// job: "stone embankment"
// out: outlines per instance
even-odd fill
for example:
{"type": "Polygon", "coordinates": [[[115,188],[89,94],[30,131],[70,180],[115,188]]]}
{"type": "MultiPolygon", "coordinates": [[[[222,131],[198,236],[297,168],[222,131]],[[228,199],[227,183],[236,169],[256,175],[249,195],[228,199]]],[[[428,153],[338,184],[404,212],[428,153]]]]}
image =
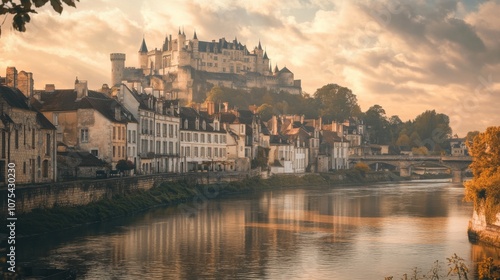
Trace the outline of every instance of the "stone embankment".
{"type": "Polygon", "coordinates": [[[491,224],[487,223],[484,208],[480,206],[479,209],[474,209],[473,216],[469,223],[468,232],[468,236],[470,241],[476,243],[481,243],[493,246],[500,248],[500,213],[496,213],[496,221],[491,224]]]}

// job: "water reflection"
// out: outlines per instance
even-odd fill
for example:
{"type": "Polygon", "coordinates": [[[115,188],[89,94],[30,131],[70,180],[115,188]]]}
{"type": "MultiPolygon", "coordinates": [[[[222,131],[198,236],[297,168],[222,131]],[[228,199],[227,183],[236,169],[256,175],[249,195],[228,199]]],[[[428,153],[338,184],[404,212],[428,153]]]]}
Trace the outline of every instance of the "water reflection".
{"type": "Polygon", "coordinates": [[[466,230],[473,206],[462,202],[463,188],[443,182],[382,184],[368,186],[354,186],[330,189],[302,189],[271,191],[235,198],[211,201],[193,216],[175,207],[153,210],[129,219],[87,228],[87,232],[72,233],[65,239],[57,241],[53,237],[41,238],[25,243],[22,257],[45,265],[77,269],[83,279],[303,279],[382,279],[386,276],[408,274],[415,265],[427,271],[435,260],[443,261],[455,253],[469,261],[483,254],[482,248],[468,244],[466,230]]]}

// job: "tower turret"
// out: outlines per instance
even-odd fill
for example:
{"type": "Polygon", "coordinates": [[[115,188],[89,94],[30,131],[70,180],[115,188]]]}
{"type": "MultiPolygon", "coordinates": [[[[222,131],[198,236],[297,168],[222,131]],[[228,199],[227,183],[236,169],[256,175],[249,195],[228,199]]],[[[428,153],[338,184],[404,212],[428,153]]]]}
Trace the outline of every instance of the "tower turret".
{"type": "Polygon", "coordinates": [[[112,53],[111,55],[110,53],[111,67],[111,85],[113,86],[120,83],[123,80],[124,76],[125,63],[126,55],[122,53],[112,53]]]}
{"type": "Polygon", "coordinates": [[[199,56],[199,42],[197,36],[196,31],[194,31],[194,34],[192,42],[193,57],[196,58],[200,57],[199,56]]]}
{"type": "Polygon", "coordinates": [[[143,69],[147,69],[148,65],[148,50],[146,44],[145,39],[143,38],[141,46],[138,53],[139,59],[139,64],[142,70],[143,69]]]}

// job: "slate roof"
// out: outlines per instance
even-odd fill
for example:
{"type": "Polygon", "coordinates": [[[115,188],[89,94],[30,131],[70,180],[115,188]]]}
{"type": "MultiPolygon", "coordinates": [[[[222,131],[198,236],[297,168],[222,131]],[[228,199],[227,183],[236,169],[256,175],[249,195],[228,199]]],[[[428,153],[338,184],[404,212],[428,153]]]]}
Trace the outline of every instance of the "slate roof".
{"type": "Polygon", "coordinates": [[[203,116],[194,109],[189,107],[181,107],[180,109],[181,125],[181,129],[184,130],[196,131],[217,132],[223,133],[227,132],[221,126],[219,131],[215,131],[213,127],[209,122],[207,118],[203,116]],[[195,129],[196,120],[198,117],[199,123],[199,130],[195,129]],[[188,128],[184,128],[184,121],[188,119],[188,128]],[[206,129],[203,129],[202,122],[205,121],[206,123],[206,129]]]}
{"type": "Polygon", "coordinates": [[[61,90],[56,90],[55,92],[49,93],[42,91],[41,94],[41,102],[36,101],[36,99],[31,100],[33,107],[39,107],[39,110],[43,112],[48,111],[75,111],[79,109],[94,109],[111,121],[120,123],[137,122],[133,115],[129,112],[115,100],[110,98],[106,95],[104,93],[88,90],[87,94],[88,95],[77,101],[77,94],[75,90],[71,89],[65,89],[61,90]],[[115,118],[115,107],[120,105],[122,114],[120,120],[115,118]]]}
{"type": "Polygon", "coordinates": [[[29,106],[28,105],[28,100],[25,96],[19,89],[5,86],[0,86],[0,97],[4,99],[10,106],[21,109],[30,110],[29,106]]]}
{"type": "Polygon", "coordinates": [[[75,160],[78,162],[78,166],[83,167],[94,167],[96,166],[103,167],[107,166],[107,163],[88,152],[78,151],[67,151],[65,152],[57,152],[58,160],[58,165],[61,165],[63,167],[68,165],[67,162],[70,157],[74,162],[75,160]]]}
{"type": "MultiPolygon", "coordinates": [[[[0,97],[6,101],[12,107],[31,111],[36,112],[36,120],[42,129],[48,129],[55,130],[56,128],[44,115],[39,112],[35,106],[29,107],[30,101],[19,89],[4,86],[0,86],[0,97]]],[[[4,114],[0,117],[4,124],[9,122],[14,123],[12,119],[6,114],[4,114]]]]}
{"type": "Polygon", "coordinates": [[[148,51],[144,37],[139,51],[141,53],[147,53],[148,51]]]}

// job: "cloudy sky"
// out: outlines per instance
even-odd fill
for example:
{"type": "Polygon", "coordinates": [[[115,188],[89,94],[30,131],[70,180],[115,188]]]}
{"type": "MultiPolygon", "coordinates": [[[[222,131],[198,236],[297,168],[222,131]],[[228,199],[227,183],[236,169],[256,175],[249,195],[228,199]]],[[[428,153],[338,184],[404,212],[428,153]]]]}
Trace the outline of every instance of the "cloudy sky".
{"type": "Polygon", "coordinates": [[[377,103],[385,109],[388,116],[397,115],[403,120],[412,119],[421,112],[432,109],[450,116],[452,129],[462,137],[469,130],[484,130],[487,126],[500,125],[500,54],[500,1],[412,0],[405,1],[389,0],[258,0],[250,1],[228,0],[172,0],[168,1],[150,0],[125,1],[121,0],[80,0],[76,9],[68,7],[59,15],[47,8],[41,9],[27,26],[27,32],[21,33],[12,30],[8,18],[3,26],[0,41],[0,75],[4,76],[6,67],[10,65],[34,74],[36,89],[43,88],[46,83],[55,83],[57,88],[72,88],[75,77],[88,80],[90,88],[96,89],[110,82],[110,67],[109,54],[115,52],[127,53],[126,66],[137,66],[137,52],[144,36],[149,49],[160,48],[166,35],[176,35],[180,25],[190,39],[195,29],[200,40],[237,39],[251,50],[261,41],[273,65],[285,66],[295,73],[295,79],[302,79],[303,91],[312,94],[325,84],[336,83],[352,89],[363,111],[377,103]]]}

